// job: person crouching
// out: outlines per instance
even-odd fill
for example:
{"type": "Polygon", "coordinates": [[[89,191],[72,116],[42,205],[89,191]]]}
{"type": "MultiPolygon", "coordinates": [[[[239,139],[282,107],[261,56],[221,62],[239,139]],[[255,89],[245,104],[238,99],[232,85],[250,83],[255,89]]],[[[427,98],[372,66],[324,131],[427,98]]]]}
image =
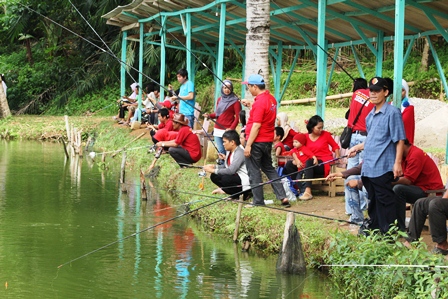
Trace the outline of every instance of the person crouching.
{"type": "Polygon", "coordinates": [[[245,190],[243,194],[243,200],[249,199],[252,195],[250,188],[249,178],[245,162],[244,149],[241,145],[239,134],[234,130],[228,130],[222,135],[224,149],[226,150],[226,154],[219,154],[221,159],[225,160],[224,165],[217,165],[209,164],[204,166],[204,171],[211,173],[211,181],[220,188],[213,191],[213,194],[217,193],[233,195],[230,198],[237,199],[242,191],[245,190]]]}
{"type": "Polygon", "coordinates": [[[155,144],[159,147],[168,148],[168,152],[171,156],[177,163],[181,165],[186,164],[191,164],[196,162],[200,160],[202,155],[200,142],[197,136],[193,133],[191,129],[188,125],[188,121],[183,114],[179,113],[174,114],[173,120],[173,126],[174,130],[179,132],[176,139],[168,141],[160,141],[155,144]]]}

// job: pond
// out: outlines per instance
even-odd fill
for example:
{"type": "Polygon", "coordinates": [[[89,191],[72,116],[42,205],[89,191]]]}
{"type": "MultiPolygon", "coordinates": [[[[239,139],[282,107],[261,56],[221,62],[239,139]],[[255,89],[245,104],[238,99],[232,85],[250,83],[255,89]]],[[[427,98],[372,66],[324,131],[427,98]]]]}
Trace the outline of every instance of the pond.
{"type": "Polygon", "coordinates": [[[241,246],[200,231],[188,216],[182,217],[151,229],[153,225],[182,213],[178,207],[168,205],[164,194],[158,194],[152,189],[148,201],[140,201],[139,178],[128,178],[131,187],[127,193],[120,192],[119,177],[119,166],[105,171],[89,159],[66,160],[62,144],[32,142],[0,141],[0,298],[335,298],[330,292],[330,281],[318,272],[309,271],[306,276],[277,274],[275,270],[276,257],[262,258],[251,252],[247,253],[241,251],[241,246]]]}

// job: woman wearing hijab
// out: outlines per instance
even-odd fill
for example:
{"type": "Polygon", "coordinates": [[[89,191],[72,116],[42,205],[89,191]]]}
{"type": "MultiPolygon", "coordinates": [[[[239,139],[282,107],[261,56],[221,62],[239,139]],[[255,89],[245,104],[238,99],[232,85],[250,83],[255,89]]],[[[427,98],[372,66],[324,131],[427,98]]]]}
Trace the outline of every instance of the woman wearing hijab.
{"type": "Polygon", "coordinates": [[[414,105],[410,102],[409,95],[409,87],[407,83],[403,78],[402,80],[402,101],[401,105],[402,117],[405,131],[406,137],[411,144],[414,144],[415,126],[415,118],[414,105]]]}
{"type": "Polygon", "coordinates": [[[293,139],[297,132],[293,130],[289,124],[287,115],[285,112],[281,112],[277,114],[276,123],[277,126],[281,126],[282,127],[284,131],[284,135],[281,141],[284,144],[287,151],[293,149],[293,139]]]}
{"type": "Polygon", "coordinates": [[[223,143],[222,137],[225,131],[230,130],[235,130],[239,122],[239,116],[241,109],[241,105],[239,102],[239,98],[234,94],[233,89],[233,83],[229,80],[224,80],[221,89],[221,97],[217,99],[216,111],[213,113],[205,113],[203,117],[214,119],[216,119],[213,134],[216,145],[220,153],[225,154],[226,152],[224,148],[223,143]]]}

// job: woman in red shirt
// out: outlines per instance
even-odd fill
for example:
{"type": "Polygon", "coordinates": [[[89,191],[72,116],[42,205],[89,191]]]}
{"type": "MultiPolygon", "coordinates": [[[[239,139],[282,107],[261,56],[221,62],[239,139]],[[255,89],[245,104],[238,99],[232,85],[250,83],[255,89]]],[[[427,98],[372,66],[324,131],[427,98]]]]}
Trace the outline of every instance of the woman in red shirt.
{"type": "Polygon", "coordinates": [[[281,126],[284,130],[284,135],[281,141],[285,146],[286,150],[292,150],[293,148],[293,140],[294,136],[298,133],[296,131],[292,129],[288,122],[288,117],[286,113],[285,112],[281,112],[277,114],[276,120],[276,124],[277,126],[281,126]]]}
{"type": "Polygon", "coordinates": [[[234,94],[233,89],[233,83],[229,80],[224,80],[221,89],[221,97],[217,99],[216,111],[213,113],[204,113],[203,116],[207,118],[216,119],[213,134],[216,145],[218,149],[220,154],[226,154],[223,144],[222,136],[226,130],[235,130],[239,122],[239,114],[241,110],[241,105],[238,97],[234,94]]]}
{"type": "MultiPolygon", "coordinates": [[[[340,158],[340,153],[338,144],[334,140],[330,133],[324,130],[323,129],[324,123],[322,117],[315,115],[309,119],[306,126],[309,134],[305,134],[307,139],[306,144],[307,148],[311,150],[317,158],[319,163],[325,162],[333,159],[333,155],[332,150],[335,154],[336,158],[340,158]],[[329,148],[329,147],[331,147],[331,152],[329,148]]],[[[305,178],[310,179],[317,177],[326,177],[330,171],[330,163],[313,167],[314,161],[311,159],[306,162],[304,173],[305,171],[305,178]]],[[[303,200],[309,200],[313,198],[311,190],[311,181],[305,183],[306,187],[304,194],[298,199],[303,200]]]]}

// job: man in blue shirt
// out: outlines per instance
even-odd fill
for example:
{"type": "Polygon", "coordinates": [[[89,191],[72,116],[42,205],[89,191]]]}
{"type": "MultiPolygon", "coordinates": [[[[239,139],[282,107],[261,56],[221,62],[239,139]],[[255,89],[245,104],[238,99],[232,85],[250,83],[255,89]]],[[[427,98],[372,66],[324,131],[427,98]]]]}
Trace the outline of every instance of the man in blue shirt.
{"type": "Polygon", "coordinates": [[[406,138],[400,110],[386,102],[386,98],[390,93],[387,82],[384,78],[379,77],[375,77],[369,81],[370,100],[375,106],[366,118],[367,137],[364,143],[355,146],[350,149],[348,154],[354,154],[358,151],[364,149],[364,157],[361,175],[362,181],[369,195],[370,203],[369,201],[368,212],[370,219],[369,229],[379,229],[382,233],[386,233],[390,227],[397,219],[397,210],[396,208],[397,200],[391,184],[394,179],[403,175],[401,163],[403,154],[404,142],[406,138]]]}
{"type": "Polygon", "coordinates": [[[180,99],[179,106],[179,113],[183,114],[189,121],[188,125],[193,129],[194,119],[195,93],[194,83],[188,79],[188,71],[185,69],[179,69],[177,73],[177,81],[181,84],[178,95],[171,97],[171,101],[179,101],[180,99]]]}

